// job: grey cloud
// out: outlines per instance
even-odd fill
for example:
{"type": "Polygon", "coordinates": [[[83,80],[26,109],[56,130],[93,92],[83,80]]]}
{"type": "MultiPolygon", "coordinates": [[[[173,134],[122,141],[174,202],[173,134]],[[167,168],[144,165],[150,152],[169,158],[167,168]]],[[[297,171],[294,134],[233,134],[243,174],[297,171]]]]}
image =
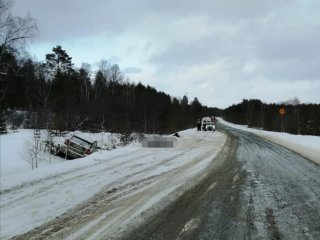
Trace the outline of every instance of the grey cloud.
{"type": "Polygon", "coordinates": [[[319,66],[320,58],[320,27],[317,23],[313,24],[307,24],[301,19],[301,23],[296,25],[285,22],[276,23],[246,21],[246,23],[239,23],[236,28],[238,30],[233,33],[218,31],[210,35],[192,42],[174,43],[163,51],[151,56],[150,61],[159,66],[161,70],[166,69],[184,68],[199,65],[214,63],[222,60],[226,60],[225,70],[234,75],[235,79],[239,80],[247,78],[248,73],[243,73],[242,69],[247,61],[255,64],[256,68],[250,77],[263,77],[267,78],[271,81],[284,81],[309,80],[320,81],[320,70],[319,66]]]}
{"type": "Polygon", "coordinates": [[[128,67],[126,68],[122,71],[126,74],[134,73],[133,74],[141,73],[143,71],[139,68],[135,67],[128,67]]]}
{"type": "Polygon", "coordinates": [[[293,59],[292,60],[272,61],[265,61],[260,64],[259,69],[259,74],[262,75],[272,81],[297,81],[311,80],[320,82],[320,76],[319,61],[310,61],[306,62],[293,59]]]}
{"type": "MultiPolygon", "coordinates": [[[[165,86],[169,92],[173,87],[177,74],[192,69],[223,62],[219,73],[213,72],[219,79],[219,84],[215,83],[213,87],[219,101],[224,98],[223,92],[228,88],[233,95],[231,101],[255,95],[250,90],[250,83],[255,82],[257,93],[262,80],[275,84],[281,82],[280,86],[285,86],[290,82],[320,85],[320,70],[319,66],[320,58],[320,3],[316,0],[305,1],[291,0],[203,0],[199,1],[189,0],[184,1],[172,0],[107,0],[78,1],[74,0],[29,0],[16,2],[14,11],[24,16],[27,9],[38,21],[40,36],[38,42],[83,38],[87,36],[102,34],[106,38],[125,36],[126,41],[130,42],[130,33],[133,33],[147,43],[144,48],[138,48],[136,42],[132,41],[130,47],[124,46],[126,56],[118,56],[122,60],[129,56],[133,60],[136,55],[139,60],[124,67],[126,73],[134,73],[135,79],[146,77],[144,69],[129,66],[135,66],[142,61],[151,68],[155,69],[155,76],[151,77],[158,86],[165,86]],[[165,83],[167,75],[169,79],[165,83]]],[[[193,76],[189,76],[188,83],[183,87],[193,89],[197,81],[210,81],[211,77],[209,73],[199,77],[193,71],[193,76]]],[[[210,95],[201,97],[213,104],[214,100],[210,95]]],[[[306,87],[312,96],[316,96],[315,90],[311,91],[312,87],[306,87]]],[[[270,97],[275,93],[266,91],[265,96],[270,97]]],[[[200,93],[193,92],[194,96],[204,94],[200,93]]],[[[189,90],[182,89],[182,94],[189,90]]],[[[294,96],[283,96],[283,98],[289,98],[294,96]]],[[[306,96],[307,92],[300,92],[306,96]]],[[[108,52],[113,55],[120,54],[108,52]]],[[[261,91],[265,91],[262,85],[261,91]]]]}
{"type": "Polygon", "coordinates": [[[307,61],[311,59],[315,59],[319,58],[320,50],[319,44],[320,42],[320,25],[308,26],[293,27],[284,27],[275,31],[271,30],[260,37],[260,39],[257,43],[256,47],[257,53],[261,58],[268,59],[298,59],[302,61],[307,61]]]}
{"type": "Polygon", "coordinates": [[[319,44],[320,40],[320,26],[314,25],[310,25],[306,26],[302,24],[301,26],[286,26],[278,27],[273,31],[271,30],[261,35],[258,41],[254,42],[254,54],[256,54],[255,58],[260,62],[260,74],[261,74],[271,79],[279,79],[291,81],[292,80],[316,80],[320,81],[320,70],[319,66],[320,58],[320,48],[319,44]]]}
{"type": "Polygon", "coordinates": [[[160,64],[166,64],[175,67],[175,66],[184,67],[190,65],[199,64],[203,64],[217,59],[221,56],[223,49],[221,48],[223,40],[220,40],[218,36],[212,36],[204,38],[193,42],[178,43],[170,46],[162,52],[151,55],[149,61],[160,64]]]}
{"type": "Polygon", "coordinates": [[[112,64],[116,64],[121,61],[121,58],[118,56],[112,56],[106,60],[112,64]]]}
{"type": "Polygon", "coordinates": [[[237,34],[232,34],[221,31],[219,31],[210,35],[197,40],[191,42],[177,43],[170,46],[162,52],[158,52],[155,54],[151,55],[149,60],[155,64],[163,68],[176,68],[183,68],[193,66],[197,66],[205,64],[210,64],[224,60],[234,57],[239,58],[245,58],[249,53],[247,48],[248,46],[244,44],[242,39],[238,38],[237,34]]]}
{"type": "Polygon", "coordinates": [[[236,22],[242,19],[253,19],[263,17],[271,11],[276,8],[286,4],[291,1],[285,0],[279,0],[275,1],[265,0],[260,1],[240,0],[227,0],[223,1],[217,0],[205,0],[199,1],[189,0],[183,1],[173,0],[169,1],[157,0],[138,0],[134,1],[128,0],[110,0],[106,1],[102,0],[81,1],[75,0],[30,0],[17,2],[14,9],[17,14],[24,15],[26,11],[30,12],[32,16],[38,19],[38,25],[40,32],[39,41],[66,38],[81,37],[99,32],[124,32],[142,25],[147,25],[147,28],[152,28],[152,25],[158,20],[162,22],[164,21],[168,24],[175,19],[185,19],[192,15],[197,15],[204,16],[215,21],[231,21],[236,22]]]}

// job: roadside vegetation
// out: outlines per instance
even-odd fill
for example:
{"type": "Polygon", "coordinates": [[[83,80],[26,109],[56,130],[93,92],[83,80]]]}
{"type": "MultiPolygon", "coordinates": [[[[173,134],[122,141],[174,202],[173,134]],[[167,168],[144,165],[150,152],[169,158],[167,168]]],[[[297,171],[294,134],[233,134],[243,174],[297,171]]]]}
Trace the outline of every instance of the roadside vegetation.
{"type": "Polygon", "coordinates": [[[260,100],[256,99],[249,99],[251,100],[244,99],[241,103],[233,105],[223,110],[223,114],[222,115],[225,120],[236,124],[247,125],[252,128],[256,128],[269,131],[285,132],[293,134],[312,135],[320,136],[320,104],[302,104],[296,96],[295,98],[279,103],[264,103],[260,100]],[[285,110],[285,113],[282,117],[279,112],[280,108],[285,110]],[[283,127],[281,130],[281,122],[283,127]]]}

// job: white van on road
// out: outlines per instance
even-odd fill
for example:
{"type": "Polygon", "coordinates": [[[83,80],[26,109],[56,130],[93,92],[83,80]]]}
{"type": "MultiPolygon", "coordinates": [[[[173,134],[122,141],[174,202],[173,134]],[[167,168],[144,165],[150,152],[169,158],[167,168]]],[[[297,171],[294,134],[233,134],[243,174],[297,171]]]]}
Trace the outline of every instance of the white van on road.
{"type": "Polygon", "coordinates": [[[202,117],[201,124],[201,130],[206,131],[215,131],[215,125],[214,123],[210,117],[204,117],[203,119],[202,117]]]}

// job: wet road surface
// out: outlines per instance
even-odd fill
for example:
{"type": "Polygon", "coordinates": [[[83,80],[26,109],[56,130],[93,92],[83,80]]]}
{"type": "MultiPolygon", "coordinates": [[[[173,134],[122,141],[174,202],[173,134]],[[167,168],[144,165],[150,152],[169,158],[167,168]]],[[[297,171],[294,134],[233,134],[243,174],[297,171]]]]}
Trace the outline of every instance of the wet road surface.
{"type": "Polygon", "coordinates": [[[124,239],[151,239],[155,240],[188,239],[280,239],[320,239],[320,166],[313,163],[299,155],[283,147],[266,141],[248,132],[217,124],[217,128],[229,135],[227,142],[218,156],[213,160],[214,164],[208,167],[207,174],[201,182],[190,189],[178,199],[147,222],[128,234],[124,239]]]}

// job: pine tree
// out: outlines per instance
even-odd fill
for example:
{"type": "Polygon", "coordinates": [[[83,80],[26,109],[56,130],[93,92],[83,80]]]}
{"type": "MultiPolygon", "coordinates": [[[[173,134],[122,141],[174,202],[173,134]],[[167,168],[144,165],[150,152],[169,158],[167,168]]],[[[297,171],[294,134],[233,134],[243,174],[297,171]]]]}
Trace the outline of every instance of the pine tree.
{"type": "Polygon", "coordinates": [[[5,116],[4,111],[1,111],[0,109],[0,134],[5,134],[7,133],[6,126],[6,120],[5,116]]]}
{"type": "Polygon", "coordinates": [[[53,53],[49,54],[46,54],[46,64],[51,71],[53,75],[52,77],[60,74],[63,73],[69,72],[72,68],[73,65],[71,61],[73,59],[67,54],[66,50],[63,50],[61,46],[58,45],[52,49],[53,53]]]}

